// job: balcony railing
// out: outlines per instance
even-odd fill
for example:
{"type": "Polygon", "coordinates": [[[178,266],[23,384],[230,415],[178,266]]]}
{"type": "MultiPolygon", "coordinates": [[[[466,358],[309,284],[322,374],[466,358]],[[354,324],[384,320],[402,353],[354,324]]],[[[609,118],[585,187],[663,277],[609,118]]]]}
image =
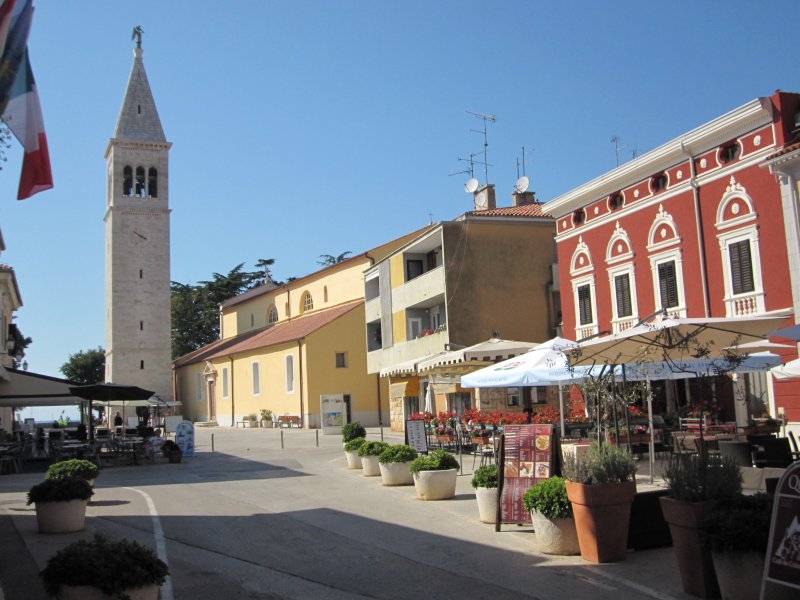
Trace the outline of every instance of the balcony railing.
{"type": "Polygon", "coordinates": [[[626,317],[614,320],[612,320],[612,332],[615,333],[621,332],[627,330],[638,322],[638,317],[633,316],[631,317],[626,317]]]}
{"type": "Polygon", "coordinates": [[[392,293],[392,311],[417,306],[430,306],[443,298],[445,287],[444,268],[440,266],[428,271],[421,275],[394,289],[392,293]]]}
{"type": "Polygon", "coordinates": [[[764,296],[763,292],[754,292],[747,294],[740,295],[733,297],[729,297],[725,299],[726,305],[726,313],[728,317],[733,317],[748,316],[756,314],[765,313],[764,296]]]}
{"type": "Polygon", "coordinates": [[[595,335],[598,333],[598,329],[596,325],[589,325],[587,326],[582,326],[576,327],[576,340],[581,340],[595,335]]]}

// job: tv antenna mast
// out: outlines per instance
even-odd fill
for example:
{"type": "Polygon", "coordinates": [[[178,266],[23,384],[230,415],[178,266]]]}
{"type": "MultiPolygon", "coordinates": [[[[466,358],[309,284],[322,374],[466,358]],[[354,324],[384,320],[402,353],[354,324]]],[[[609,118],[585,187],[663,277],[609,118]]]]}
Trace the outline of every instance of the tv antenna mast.
{"type": "Polygon", "coordinates": [[[616,166],[619,167],[619,161],[620,151],[628,147],[625,145],[620,145],[620,138],[615,135],[611,138],[611,144],[612,142],[615,146],[616,162],[616,166]]]}
{"type": "Polygon", "coordinates": [[[470,129],[471,132],[482,133],[484,137],[484,161],[483,161],[485,172],[485,182],[487,185],[489,181],[488,174],[488,145],[487,122],[496,123],[496,117],[492,115],[488,115],[467,110],[464,111],[482,120],[483,120],[483,130],[478,130],[470,129]]]}
{"type": "Polygon", "coordinates": [[[526,166],[525,157],[532,154],[536,150],[530,149],[526,151],[526,147],[522,146],[522,153],[521,157],[522,159],[522,171],[520,174],[520,160],[519,156],[516,160],[517,174],[518,177],[527,175],[525,170],[526,166]]]}

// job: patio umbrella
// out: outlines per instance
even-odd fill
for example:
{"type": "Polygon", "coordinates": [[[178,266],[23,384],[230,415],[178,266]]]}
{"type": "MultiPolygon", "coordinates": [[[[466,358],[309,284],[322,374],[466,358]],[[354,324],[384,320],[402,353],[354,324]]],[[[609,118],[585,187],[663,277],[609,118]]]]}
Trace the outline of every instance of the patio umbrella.
{"type": "Polygon", "coordinates": [[[796,324],[785,328],[779,329],[770,333],[770,337],[779,337],[797,341],[800,341],[800,324],[796,324]]]}
{"type": "MultiPolygon", "coordinates": [[[[86,385],[69,387],[70,391],[74,396],[91,401],[99,401],[109,404],[116,402],[122,403],[132,401],[145,401],[149,398],[154,395],[154,392],[135,386],[110,383],[99,383],[86,385]]],[[[92,442],[94,438],[94,427],[89,427],[92,442]]]]}
{"type": "Polygon", "coordinates": [[[774,378],[780,380],[796,378],[800,378],[800,358],[798,358],[773,368],[770,372],[774,378]]]}

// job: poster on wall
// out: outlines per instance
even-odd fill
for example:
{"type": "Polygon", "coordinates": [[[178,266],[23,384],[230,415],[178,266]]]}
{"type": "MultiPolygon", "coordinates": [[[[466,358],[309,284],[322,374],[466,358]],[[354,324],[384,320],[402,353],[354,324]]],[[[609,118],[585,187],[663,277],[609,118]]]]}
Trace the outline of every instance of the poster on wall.
{"type": "Polygon", "coordinates": [[[553,464],[553,424],[528,424],[526,425],[506,425],[503,432],[498,473],[499,503],[499,516],[496,526],[498,531],[502,523],[513,524],[531,524],[530,513],[524,509],[522,498],[529,487],[550,477],[553,464]]]}
{"type": "Polygon", "coordinates": [[[323,435],[341,435],[342,430],[345,420],[346,409],[343,394],[334,394],[330,395],[320,395],[320,413],[322,421],[322,431],[323,435]]]}
{"type": "Polygon", "coordinates": [[[184,420],[176,426],[175,443],[180,447],[184,457],[192,457],[194,454],[195,443],[194,426],[192,422],[187,420],[184,420]]]}

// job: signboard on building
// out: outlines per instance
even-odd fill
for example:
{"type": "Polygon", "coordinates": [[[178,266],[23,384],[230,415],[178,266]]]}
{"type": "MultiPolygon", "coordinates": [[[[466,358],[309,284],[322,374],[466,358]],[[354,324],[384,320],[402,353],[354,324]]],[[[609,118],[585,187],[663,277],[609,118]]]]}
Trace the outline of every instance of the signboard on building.
{"type": "Polygon", "coordinates": [[[323,435],[341,435],[343,426],[345,422],[346,408],[343,394],[334,394],[330,395],[320,395],[320,413],[322,420],[322,431],[323,435]]]}
{"type": "Polygon", "coordinates": [[[194,424],[191,421],[185,420],[177,425],[175,436],[175,443],[180,447],[184,457],[190,457],[194,456],[195,440],[194,424]]]}
{"type": "Polygon", "coordinates": [[[777,486],[775,495],[761,596],[762,600],[766,600],[776,597],[778,590],[769,588],[777,584],[778,588],[800,590],[800,462],[795,462],[784,472],[777,486]]]}
{"type": "Polygon", "coordinates": [[[413,448],[419,453],[427,453],[428,451],[427,438],[425,428],[425,422],[422,420],[405,420],[405,443],[413,448]]]}
{"type": "Polygon", "coordinates": [[[553,426],[549,424],[529,424],[527,425],[505,425],[502,438],[498,476],[499,498],[499,516],[496,526],[497,531],[502,523],[517,524],[531,524],[530,513],[524,509],[522,498],[529,487],[551,476],[553,449],[553,426]]]}

